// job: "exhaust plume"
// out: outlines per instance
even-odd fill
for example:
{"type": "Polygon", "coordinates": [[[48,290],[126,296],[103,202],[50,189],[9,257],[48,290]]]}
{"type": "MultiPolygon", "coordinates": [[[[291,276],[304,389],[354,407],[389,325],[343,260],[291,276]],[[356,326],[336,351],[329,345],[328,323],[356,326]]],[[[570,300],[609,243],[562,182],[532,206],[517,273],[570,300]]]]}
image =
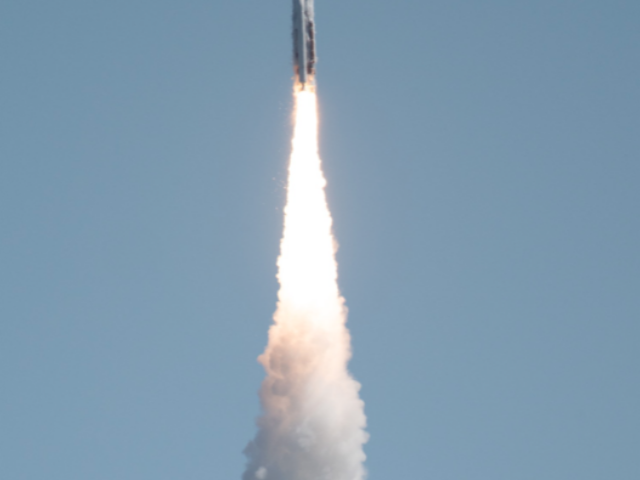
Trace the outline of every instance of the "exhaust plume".
{"type": "Polygon", "coordinates": [[[363,445],[368,439],[363,403],[358,394],[361,385],[349,375],[347,364],[351,354],[349,333],[345,326],[346,309],[337,284],[336,244],[332,235],[332,220],[325,198],[325,181],[318,152],[318,125],[316,93],[311,88],[298,86],[295,96],[296,108],[281,251],[277,262],[280,287],[277,307],[266,350],[259,358],[267,373],[260,392],[263,414],[258,420],[258,434],[245,450],[249,462],[242,480],[361,480],[365,478],[363,445]]]}

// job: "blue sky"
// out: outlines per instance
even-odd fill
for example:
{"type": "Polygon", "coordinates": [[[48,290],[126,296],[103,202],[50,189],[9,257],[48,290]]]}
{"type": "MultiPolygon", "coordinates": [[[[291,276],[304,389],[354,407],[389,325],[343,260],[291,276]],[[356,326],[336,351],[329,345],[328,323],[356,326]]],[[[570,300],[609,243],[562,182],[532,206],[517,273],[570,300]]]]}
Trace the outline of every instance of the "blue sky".
{"type": "MultiPolygon", "coordinates": [[[[638,3],[630,1],[316,1],[322,151],[339,248],[340,284],[349,306],[354,349],[351,371],[362,382],[371,439],[366,449],[371,480],[403,478],[497,480],[636,479],[640,476],[639,353],[640,324],[639,117],[638,3]]],[[[10,479],[239,479],[244,463],[241,451],[254,434],[262,372],[255,359],[263,349],[277,293],[275,275],[291,124],[290,2],[124,1],[4,1],[0,9],[0,210],[0,477],[10,479]]]]}

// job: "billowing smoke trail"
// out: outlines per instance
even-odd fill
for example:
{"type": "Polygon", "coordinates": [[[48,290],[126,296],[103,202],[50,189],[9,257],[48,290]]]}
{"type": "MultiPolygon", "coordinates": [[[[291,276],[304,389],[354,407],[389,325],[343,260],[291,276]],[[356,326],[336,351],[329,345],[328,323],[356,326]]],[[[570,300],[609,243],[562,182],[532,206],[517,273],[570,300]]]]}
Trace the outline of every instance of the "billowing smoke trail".
{"type": "Polygon", "coordinates": [[[318,153],[316,94],[308,88],[296,92],[295,122],[289,173],[284,229],[278,266],[279,293],[278,304],[265,353],[258,358],[268,373],[260,392],[263,415],[258,421],[259,432],[244,451],[250,460],[242,480],[361,480],[365,477],[363,445],[369,437],[364,430],[366,420],[358,393],[360,386],[348,373],[347,364],[350,357],[350,336],[345,326],[346,310],[337,285],[337,268],[331,218],[324,192],[325,182],[318,153]]]}

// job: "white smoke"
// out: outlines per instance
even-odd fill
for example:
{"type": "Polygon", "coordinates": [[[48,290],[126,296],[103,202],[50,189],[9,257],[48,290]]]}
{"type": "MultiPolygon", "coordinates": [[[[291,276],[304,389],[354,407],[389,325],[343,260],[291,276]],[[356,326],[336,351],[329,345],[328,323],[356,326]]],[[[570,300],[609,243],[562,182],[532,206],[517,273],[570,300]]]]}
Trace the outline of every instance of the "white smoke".
{"type": "Polygon", "coordinates": [[[350,336],[345,326],[346,310],[338,289],[334,242],[331,231],[332,220],[327,206],[317,142],[317,112],[315,92],[301,91],[296,93],[296,111],[292,155],[290,163],[284,231],[278,263],[280,288],[277,307],[266,350],[259,358],[267,374],[260,392],[263,414],[258,421],[259,432],[245,450],[249,462],[242,480],[361,480],[365,477],[363,444],[368,440],[363,402],[358,395],[360,385],[348,374],[347,363],[350,357],[350,336]]]}

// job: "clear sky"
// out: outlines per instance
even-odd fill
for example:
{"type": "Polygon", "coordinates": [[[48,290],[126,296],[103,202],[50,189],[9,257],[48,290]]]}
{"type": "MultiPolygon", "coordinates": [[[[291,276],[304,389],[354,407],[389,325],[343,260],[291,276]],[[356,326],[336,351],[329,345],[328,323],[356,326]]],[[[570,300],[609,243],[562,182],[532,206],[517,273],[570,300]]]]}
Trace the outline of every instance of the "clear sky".
{"type": "MultiPolygon", "coordinates": [[[[552,0],[519,1],[317,0],[318,81],[321,115],[321,145],[339,248],[340,284],[349,306],[354,349],[351,371],[362,382],[371,439],[366,449],[371,480],[421,479],[448,480],[637,480],[640,476],[640,217],[640,30],[638,1],[552,0]]],[[[254,434],[262,369],[254,359],[263,351],[276,297],[275,262],[278,250],[290,133],[291,81],[290,1],[29,1],[3,0],[0,9],[0,478],[11,480],[170,480],[239,479],[245,463],[241,451],[254,434]]]]}

